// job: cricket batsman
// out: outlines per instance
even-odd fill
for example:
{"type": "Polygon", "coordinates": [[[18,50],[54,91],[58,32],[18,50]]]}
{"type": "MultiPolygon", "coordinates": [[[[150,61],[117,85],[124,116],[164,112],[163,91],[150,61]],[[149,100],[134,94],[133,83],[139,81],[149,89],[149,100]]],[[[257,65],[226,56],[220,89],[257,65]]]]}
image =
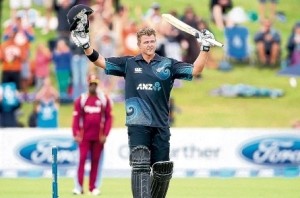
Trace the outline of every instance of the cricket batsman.
{"type": "Polygon", "coordinates": [[[105,70],[106,75],[122,76],[125,80],[125,94],[126,122],[130,152],[129,162],[132,168],[131,175],[131,184],[132,194],[134,198],[164,198],[166,196],[173,171],[173,163],[170,159],[170,144],[169,105],[170,95],[173,85],[175,79],[191,80],[199,75],[204,68],[210,48],[213,45],[205,39],[214,39],[214,35],[207,30],[199,31],[199,38],[197,39],[200,44],[201,51],[193,64],[183,62],[156,54],[155,52],[157,45],[156,32],[153,28],[145,27],[137,32],[137,44],[139,48],[140,54],[136,56],[131,56],[113,57],[105,58],[90,46],[90,40],[88,32],[89,25],[86,19],[91,14],[90,9],[82,5],[77,5],[70,10],[68,16],[69,23],[71,27],[71,38],[77,46],[82,47],[89,60],[99,67],[105,70]]]}

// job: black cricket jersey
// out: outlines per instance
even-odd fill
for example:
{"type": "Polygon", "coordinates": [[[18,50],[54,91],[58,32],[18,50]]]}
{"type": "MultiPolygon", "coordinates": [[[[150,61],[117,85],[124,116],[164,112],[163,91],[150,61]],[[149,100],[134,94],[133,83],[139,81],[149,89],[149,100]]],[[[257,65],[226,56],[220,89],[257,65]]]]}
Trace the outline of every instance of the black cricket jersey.
{"type": "Polygon", "coordinates": [[[178,61],[174,59],[163,57],[156,54],[154,58],[148,63],[143,59],[142,55],[134,56],[114,57],[106,58],[106,67],[105,71],[107,75],[123,76],[125,80],[125,97],[126,119],[126,125],[129,126],[135,125],[157,127],[169,127],[169,100],[174,81],[176,79],[192,80],[192,75],[193,65],[188,63],[178,61]]]}

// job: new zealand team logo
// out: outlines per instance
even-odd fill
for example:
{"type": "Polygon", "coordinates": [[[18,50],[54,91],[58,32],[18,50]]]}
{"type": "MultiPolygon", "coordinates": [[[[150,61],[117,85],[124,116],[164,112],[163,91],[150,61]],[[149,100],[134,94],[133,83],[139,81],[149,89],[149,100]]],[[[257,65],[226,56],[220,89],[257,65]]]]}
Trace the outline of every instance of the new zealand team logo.
{"type": "Polygon", "coordinates": [[[168,59],[166,58],[162,60],[160,64],[153,66],[152,69],[153,72],[159,79],[164,80],[168,79],[170,77],[171,73],[170,69],[171,67],[171,61],[168,59]]]}

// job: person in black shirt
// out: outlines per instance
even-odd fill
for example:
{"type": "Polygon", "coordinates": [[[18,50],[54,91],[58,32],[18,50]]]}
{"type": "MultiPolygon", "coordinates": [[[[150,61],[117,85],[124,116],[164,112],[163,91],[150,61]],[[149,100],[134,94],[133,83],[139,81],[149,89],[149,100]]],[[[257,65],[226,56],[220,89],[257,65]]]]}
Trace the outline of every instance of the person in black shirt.
{"type": "Polygon", "coordinates": [[[225,23],[226,16],[228,12],[232,9],[233,5],[233,4],[232,0],[210,0],[210,4],[209,6],[211,14],[212,19],[215,24],[216,25],[218,29],[222,30],[224,29],[226,24],[225,23]]]}
{"type": "MultiPolygon", "coordinates": [[[[71,29],[71,38],[75,44],[83,48],[85,53],[91,62],[97,66],[104,69],[106,74],[125,77],[125,96],[126,118],[126,125],[128,129],[128,135],[130,151],[130,165],[132,166],[131,183],[133,198],[165,197],[166,195],[173,170],[173,163],[169,158],[170,148],[169,104],[171,90],[175,79],[191,80],[203,71],[211,44],[205,40],[208,38],[214,38],[213,34],[206,30],[201,31],[198,41],[201,45],[201,51],[193,64],[179,61],[174,59],[161,56],[155,53],[157,45],[156,40],[156,33],[154,29],[146,27],[137,32],[137,42],[140,52],[138,56],[129,56],[105,58],[90,46],[87,26],[79,31],[74,25],[71,29]]],[[[68,18],[72,27],[74,17],[80,6],[70,11],[68,18]]]]}

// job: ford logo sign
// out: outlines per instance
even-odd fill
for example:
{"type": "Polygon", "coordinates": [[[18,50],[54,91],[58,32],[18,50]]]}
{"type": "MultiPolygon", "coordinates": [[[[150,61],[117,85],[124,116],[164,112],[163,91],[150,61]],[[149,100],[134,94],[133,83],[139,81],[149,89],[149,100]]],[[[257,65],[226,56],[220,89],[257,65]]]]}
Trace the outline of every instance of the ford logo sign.
{"type": "Polygon", "coordinates": [[[251,162],[256,164],[263,165],[300,165],[300,137],[267,137],[265,138],[260,138],[244,144],[241,148],[241,152],[240,153],[242,157],[251,162]]]}
{"type": "Polygon", "coordinates": [[[52,164],[52,146],[56,146],[58,149],[58,156],[57,163],[60,165],[75,165],[78,156],[77,151],[77,144],[70,138],[66,137],[66,138],[62,137],[56,138],[58,137],[46,137],[48,136],[32,140],[29,142],[24,143],[17,148],[17,152],[21,159],[25,160],[29,163],[37,165],[44,165],[48,166],[52,164]]]}

